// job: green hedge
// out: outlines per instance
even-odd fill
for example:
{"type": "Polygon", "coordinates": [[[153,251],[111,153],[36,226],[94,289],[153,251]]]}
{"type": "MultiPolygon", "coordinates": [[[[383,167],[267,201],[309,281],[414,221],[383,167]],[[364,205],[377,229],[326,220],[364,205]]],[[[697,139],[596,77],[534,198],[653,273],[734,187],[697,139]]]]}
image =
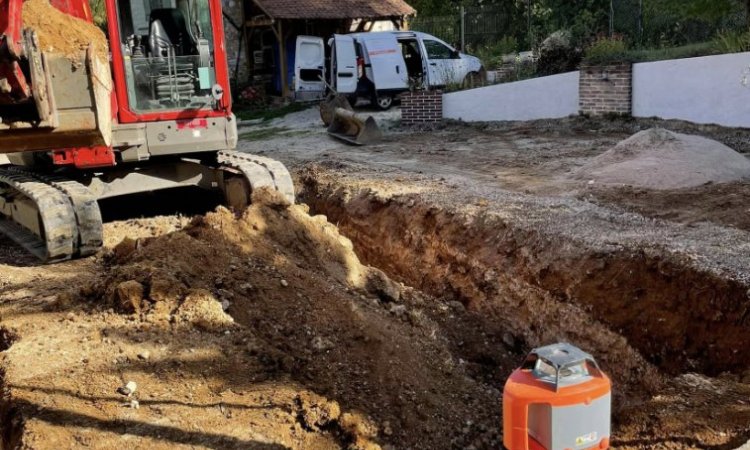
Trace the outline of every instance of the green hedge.
{"type": "Polygon", "coordinates": [[[678,47],[655,49],[635,49],[627,50],[624,46],[603,44],[597,43],[587,50],[584,59],[585,64],[599,65],[615,63],[635,63],[688,58],[715,55],[728,52],[715,41],[687,45],[678,47]]]}

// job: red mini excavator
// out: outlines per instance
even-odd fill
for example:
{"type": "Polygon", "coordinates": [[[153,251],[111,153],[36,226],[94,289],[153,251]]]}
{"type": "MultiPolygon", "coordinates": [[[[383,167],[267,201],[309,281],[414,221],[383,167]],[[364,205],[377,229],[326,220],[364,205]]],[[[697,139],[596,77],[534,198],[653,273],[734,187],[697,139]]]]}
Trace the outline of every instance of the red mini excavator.
{"type": "MultiPolygon", "coordinates": [[[[106,0],[109,58],[93,44],[72,57],[42,46],[36,30],[25,27],[22,18],[23,0],[0,0],[0,153],[7,154],[10,164],[0,167],[0,227],[4,233],[43,260],[51,262],[94,254],[102,246],[102,222],[98,204],[100,199],[190,185],[222,192],[229,206],[240,209],[248,204],[252,190],[268,186],[294,201],[293,185],[288,171],[281,163],[267,158],[233,151],[237,141],[237,127],[231,106],[220,0],[106,0]]],[[[92,19],[88,0],[51,0],[52,6],[62,13],[90,23],[92,19]]]]}

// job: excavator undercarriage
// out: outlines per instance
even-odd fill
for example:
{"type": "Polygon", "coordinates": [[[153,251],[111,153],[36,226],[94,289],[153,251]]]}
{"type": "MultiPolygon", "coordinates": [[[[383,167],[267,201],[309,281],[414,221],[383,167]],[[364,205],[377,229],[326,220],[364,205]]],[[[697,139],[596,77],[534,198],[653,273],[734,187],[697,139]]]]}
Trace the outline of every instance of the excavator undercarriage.
{"type": "Polygon", "coordinates": [[[223,193],[227,205],[239,211],[249,204],[252,191],[261,188],[276,190],[290,202],[294,202],[294,188],[288,171],[282,164],[270,158],[230,151],[223,151],[203,158],[183,158],[144,165],[135,170],[131,167],[80,176],[68,177],[31,167],[11,166],[0,167],[0,230],[9,237],[44,262],[55,262],[93,255],[102,247],[102,219],[97,200],[137,193],[192,186],[223,193]]]}

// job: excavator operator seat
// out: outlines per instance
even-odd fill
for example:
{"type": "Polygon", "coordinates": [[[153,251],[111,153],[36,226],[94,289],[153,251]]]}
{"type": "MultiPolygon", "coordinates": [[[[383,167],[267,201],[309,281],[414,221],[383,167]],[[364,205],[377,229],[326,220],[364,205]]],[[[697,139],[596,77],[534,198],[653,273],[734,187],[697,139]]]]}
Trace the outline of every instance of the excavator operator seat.
{"type": "Polygon", "coordinates": [[[163,58],[169,56],[169,50],[172,46],[172,42],[169,37],[160,20],[151,21],[149,37],[149,48],[151,56],[157,58],[163,58]]]}
{"type": "MultiPolygon", "coordinates": [[[[158,43],[165,37],[175,48],[176,56],[181,56],[193,54],[194,43],[193,43],[187,27],[186,21],[182,11],[176,8],[164,8],[151,10],[150,21],[151,21],[150,28],[149,44],[152,50],[162,50],[158,43]],[[152,44],[156,44],[156,49],[152,44]]],[[[165,54],[155,53],[152,56],[165,56],[165,54]]]]}

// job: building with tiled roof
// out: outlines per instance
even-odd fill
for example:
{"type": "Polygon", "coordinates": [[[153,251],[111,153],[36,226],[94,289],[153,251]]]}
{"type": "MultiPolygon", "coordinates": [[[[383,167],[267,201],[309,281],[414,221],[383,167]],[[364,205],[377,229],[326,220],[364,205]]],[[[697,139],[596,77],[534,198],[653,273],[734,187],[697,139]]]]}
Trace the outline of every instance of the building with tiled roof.
{"type": "Polygon", "coordinates": [[[250,85],[262,87],[267,92],[288,96],[293,70],[296,37],[301,35],[321,37],[327,39],[336,33],[358,32],[379,29],[404,29],[407,18],[416,14],[416,10],[403,0],[223,0],[230,70],[238,86],[250,85]]]}

